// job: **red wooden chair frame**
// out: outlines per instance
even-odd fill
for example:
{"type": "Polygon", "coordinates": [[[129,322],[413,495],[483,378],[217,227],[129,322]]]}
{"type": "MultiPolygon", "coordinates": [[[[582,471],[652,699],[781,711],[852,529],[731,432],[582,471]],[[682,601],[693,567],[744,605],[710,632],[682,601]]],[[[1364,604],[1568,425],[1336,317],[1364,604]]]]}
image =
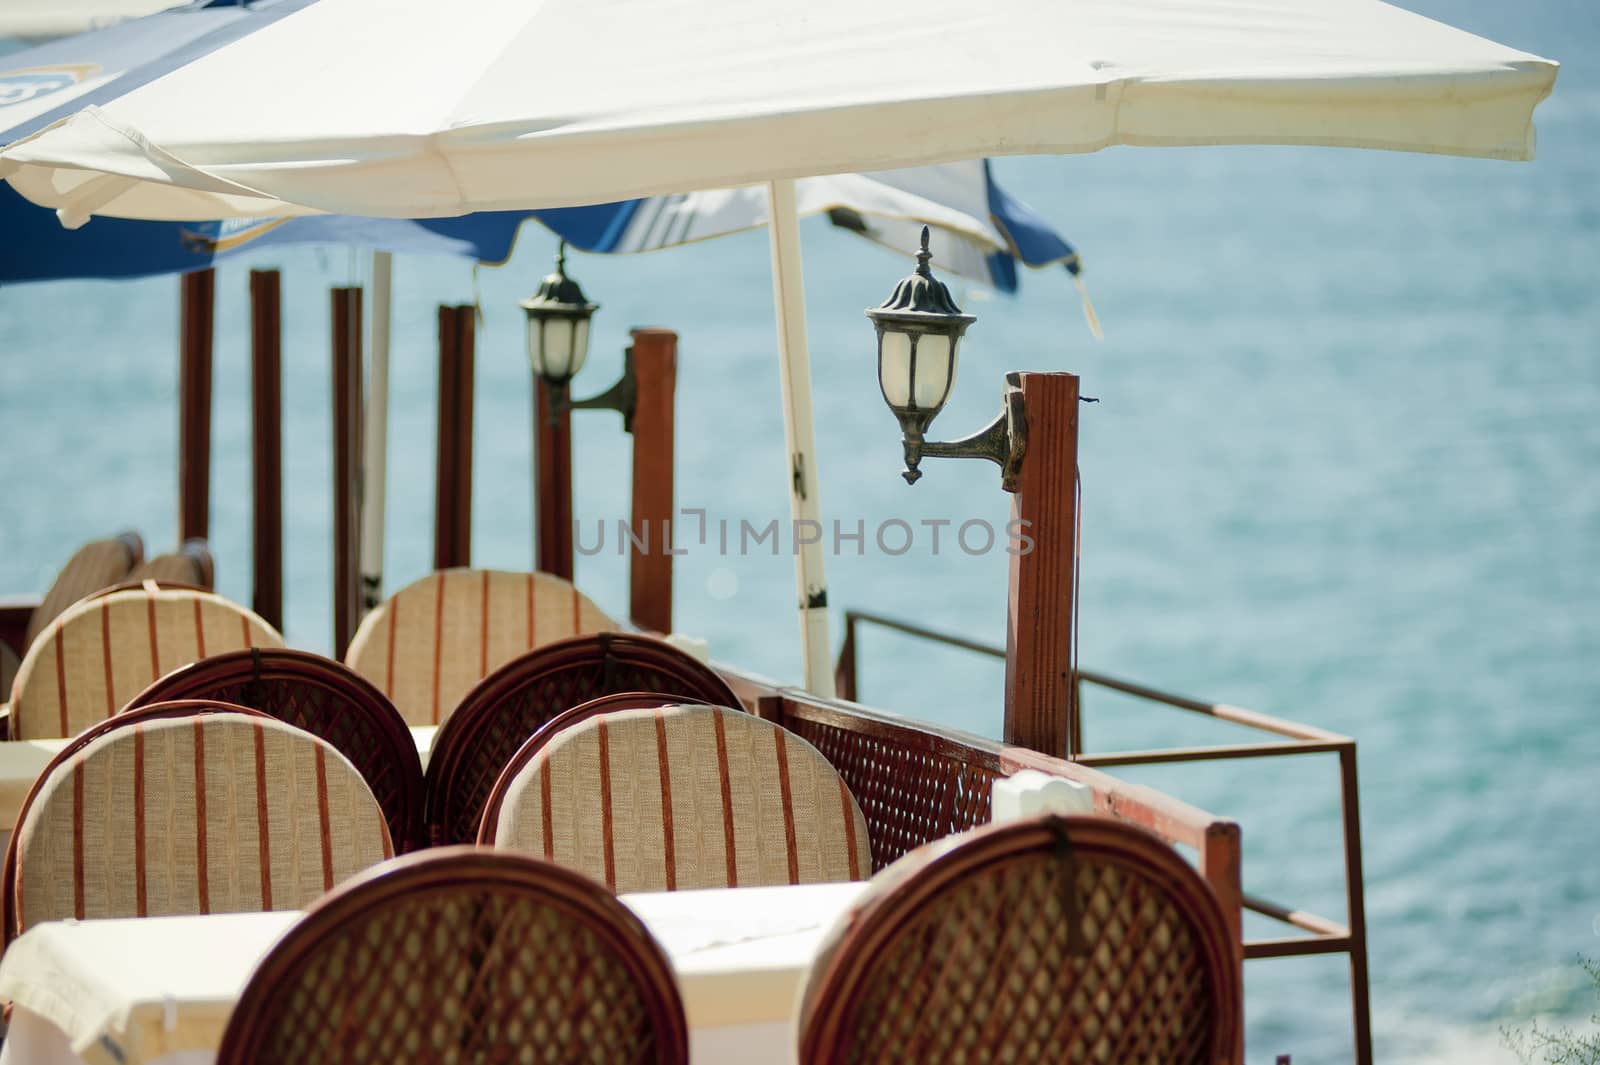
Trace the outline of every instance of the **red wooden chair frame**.
{"type": "MultiPolygon", "coordinates": [[[[1006,876],[1005,866],[1025,857],[1065,849],[1074,861],[1115,865],[1156,885],[1185,917],[1194,934],[1211,992],[1207,1013],[1210,1024],[1208,1052],[1193,1058],[1208,1064],[1241,1062],[1243,1053],[1241,976],[1228,923],[1212,890],[1174,849],[1147,830],[1099,816],[1044,816],[978,828],[921,867],[910,870],[890,888],[868,899],[806,988],[799,1018],[799,1059],[806,1065],[838,1061],[850,1038],[867,983],[897,937],[914,931],[918,917],[942,892],[974,876],[1006,876]]],[[[994,981],[993,994],[998,998],[1014,991],[1011,981],[994,981]]]]}
{"type": "Polygon", "coordinates": [[[157,680],[127,704],[130,708],[176,699],[211,699],[249,706],[322,738],[347,757],[365,779],[383,811],[398,854],[423,843],[422,816],[424,788],[421,759],[407,724],[393,704],[369,681],[337,661],[304,651],[270,648],[254,648],[220,654],[180,668],[157,680]]]}
{"type": "MultiPolygon", "coordinates": [[[[218,1065],[252,1065],[261,1060],[266,1040],[278,1025],[308,1023],[304,1017],[284,1015],[298,979],[320,950],[358,924],[379,919],[382,912],[428,896],[459,894],[468,898],[494,892],[531,897],[560,911],[565,920],[581,923],[620,959],[642,993],[656,1041],[658,1065],[688,1065],[688,1028],[670,960],[642,922],[607,889],[582,875],[549,862],[507,852],[460,846],[433,849],[387,861],[341,884],[322,897],[271,950],[252,975],[230,1017],[217,1058],[218,1065]]],[[[431,994],[422,1011],[428,1014],[442,989],[431,994]]]]}
{"type": "Polygon", "coordinates": [[[725,680],[707,665],[659,639],[623,633],[599,633],[555,641],[512,660],[479,682],[444,722],[435,737],[427,768],[424,820],[432,844],[469,843],[476,840],[483,807],[503,769],[527,739],[562,712],[605,694],[620,692],[659,692],[677,701],[737,707],[742,705],[725,680]]]}

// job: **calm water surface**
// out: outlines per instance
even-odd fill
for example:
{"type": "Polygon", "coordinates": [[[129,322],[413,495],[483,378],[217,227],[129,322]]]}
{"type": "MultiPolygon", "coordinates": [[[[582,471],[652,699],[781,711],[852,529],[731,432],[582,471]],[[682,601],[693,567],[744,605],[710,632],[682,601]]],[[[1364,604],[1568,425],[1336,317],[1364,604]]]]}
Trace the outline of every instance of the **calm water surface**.
{"type": "MultiPolygon", "coordinates": [[[[1600,438],[1600,81],[1592,69],[1600,28],[1588,0],[1517,5],[1433,0],[1427,12],[1566,63],[1555,97],[1540,110],[1539,161],[1529,166],[1384,154],[1282,149],[1114,150],[1088,157],[1001,161],[1000,176],[1080,243],[1108,339],[1091,341],[1064,276],[1030,275],[1018,300],[962,296],[978,317],[942,434],[966,433],[991,417],[1006,368],[1073,369],[1101,403],[1083,411],[1082,661],[1086,666],[1324,726],[1359,738],[1376,1047],[1381,1062],[1504,1062],[1495,1028],[1539,1015],[1582,1021],[1594,1008],[1576,958],[1600,955],[1600,438]]],[[[15,287],[0,291],[0,427],[8,460],[0,522],[0,589],[38,592],[76,542],[132,526],[157,550],[175,539],[176,282],[159,280],[15,287]]],[[[579,257],[573,269],[602,308],[585,393],[616,372],[628,325],[663,324],[681,331],[679,498],[733,524],[787,516],[766,242],[758,233],[631,260],[579,257]]],[[[479,302],[474,562],[522,569],[531,562],[528,379],[516,303],[546,270],[553,240],[530,226],[510,264],[494,269],[420,258],[398,263],[387,572],[391,590],[430,565],[435,305],[479,302]]],[[[342,249],[296,249],[219,269],[213,525],[221,591],[249,599],[246,275],[252,265],[285,271],[287,634],[293,645],[328,649],[331,517],[326,288],[363,279],[363,258],[342,249]]],[[[819,222],[804,237],[825,513],[842,521],[1007,519],[991,466],[933,462],[914,490],[900,482],[895,427],[876,392],[866,306],[881,300],[906,264],[819,222]]],[[[1245,825],[1247,890],[1340,916],[1335,762],[1315,759],[1173,768],[1135,775],[1245,825]]],[[[833,604],[874,608],[982,639],[1003,640],[1005,558],[919,542],[897,558],[876,550],[829,557],[833,604]]],[[[799,674],[789,556],[720,554],[712,544],[679,560],[679,628],[708,638],[716,654],[786,678],[799,674]]],[[[1338,958],[1253,962],[1248,968],[1250,1061],[1290,1051],[1297,1065],[1347,1060],[1345,967],[1338,958]]],[[[865,699],[989,735],[999,731],[999,666],[875,632],[863,641],[865,699]]],[[[577,513],[588,524],[626,516],[627,444],[612,415],[586,415],[575,432],[577,513]]],[[[1098,749],[1233,740],[1240,734],[1112,697],[1088,701],[1086,737],[1098,749]]],[[[580,582],[618,614],[626,603],[625,566],[610,547],[580,562],[580,582]]]]}

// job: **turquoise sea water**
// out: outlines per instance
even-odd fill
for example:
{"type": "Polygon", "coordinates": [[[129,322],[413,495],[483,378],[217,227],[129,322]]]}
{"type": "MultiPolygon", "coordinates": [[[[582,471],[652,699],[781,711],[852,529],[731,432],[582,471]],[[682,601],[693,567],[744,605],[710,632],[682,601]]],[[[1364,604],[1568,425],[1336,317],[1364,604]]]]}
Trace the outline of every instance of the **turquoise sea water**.
{"type": "MultiPolygon", "coordinates": [[[[1566,63],[1554,98],[1540,109],[1539,161],[1529,165],[1309,149],[1115,150],[1086,157],[1000,161],[1000,177],[1079,243],[1108,339],[1091,341],[1064,276],[1030,275],[1018,300],[961,296],[978,317],[940,434],[963,434],[991,417],[1006,368],[1074,369],[1101,403],[1083,411],[1082,662],[1086,666],[1324,726],[1359,739],[1374,1020],[1380,1062],[1504,1062],[1496,1027],[1540,1016],[1582,1021],[1593,1008],[1576,957],[1600,955],[1600,300],[1599,18],[1589,0],[1511,5],[1439,0],[1411,7],[1566,63]]],[[[77,541],[138,527],[154,551],[175,538],[176,282],[157,279],[0,289],[0,432],[6,461],[0,519],[0,590],[38,591],[77,541]]],[[[663,324],[681,331],[679,500],[736,523],[787,517],[766,240],[759,233],[635,259],[577,258],[572,269],[602,307],[585,393],[615,374],[628,325],[663,324]]],[[[478,351],[474,562],[516,568],[531,562],[528,379],[516,302],[547,268],[553,241],[531,226],[509,265],[477,271],[451,260],[398,262],[387,571],[391,590],[429,565],[433,482],[434,306],[478,300],[484,313],[478,351]]],[[[223,593],[249,598],[246,274],[251,265],[284,269],[288,637],[296,646],[329,647],[328,286],[362,280],[364,258],[342,249],[267,252],[219,269],[212,529],[223,593]]],[[[880,301],[906,264],[819,222],[803,229],[825,514],[844,523],[1008,517],[990,465],[930,462],[915,489],[901,483],[895,426],[876,393],[866,306],[880,301]]],[[[1255,761],[1129,773],[1244,824],[1248,891],[1341,916],[1335,762],[1255,761]]],[[[880,552],[828,557],[833,605],[871,607],[981,639],[1003,640],[1005,558],[918,543],[898,558],[880,552]]],[[[789,556],[719,554],[713,543],[679,560],[679,629],[705,636],[718,656],[790,679],[799,672],[789,556]]],[[[1346,968],[1338,958],[1252,962],[1248,967],[1250,1062],[1347,1060],[1346,968]]],[[[862,646],[864,699],[984,734],[999,731],[998,665],[872,632],[862,646]]],[[[586,524],[626,516],[627,444],[612,415],[586,415],[577,429],[577,510],[586,524]]],[[[1242,734],[1115,698],[1089,698],[1085,736],[1095,749],[1235,740],[1242,734]]],[[[580,581],[616,613],[626,604],[625,566],[610,547],[580,562],[580,581]]]]}

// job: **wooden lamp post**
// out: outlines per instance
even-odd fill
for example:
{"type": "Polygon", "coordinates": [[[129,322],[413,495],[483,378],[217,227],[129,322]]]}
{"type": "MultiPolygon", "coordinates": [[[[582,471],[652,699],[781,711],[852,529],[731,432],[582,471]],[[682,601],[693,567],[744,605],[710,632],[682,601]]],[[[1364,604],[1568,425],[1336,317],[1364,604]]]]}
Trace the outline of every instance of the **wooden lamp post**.
{"type": "Polygon", "coordinates": [[[633,329],[621,379],[596,396],[572,400],[569,383],[586,361],[590,319],[597,306],[587,301],[579,285],[565,274],[565,244],[561,245],[555,273],[544,278],[535,296],[521,303],[528,317],[528,349],[534,380],[536,566],[540,570],[572,581],[574,564],[570,417],[573,410],[605,409],[619,412],[633,441],[630,571],[630,614],[636,625],[665,634],[672,629],[672,560],[669,535],[674,503],[674,419],[677,336],[670,329],[633,329]]]}
{"type": "Polygon", "coordinates": [[[1075,756],[1081,747],[1073,670],[1074,601],[1077,513],[1077,376],[1064,373],[1007,373],[1001,413],[991,424],[974,434],[951,442],[929,442],[924,435],[947,400],[955,377],[959,342],[975,318],[960,311],[944,284],[931,275],[926,226],[915,272],[901,281],[887,302],[866,312],[877,328],[879,381],[883,396],[902,426],[906,482],[913,484],[921,477],[920,462],[927,457],[984,458],[1001,466],[1003,488],[1013,494],[1012,521],[1008,528],[1010,559],[1004,735],[1006,742],[1058,756],[1075,756]]]}

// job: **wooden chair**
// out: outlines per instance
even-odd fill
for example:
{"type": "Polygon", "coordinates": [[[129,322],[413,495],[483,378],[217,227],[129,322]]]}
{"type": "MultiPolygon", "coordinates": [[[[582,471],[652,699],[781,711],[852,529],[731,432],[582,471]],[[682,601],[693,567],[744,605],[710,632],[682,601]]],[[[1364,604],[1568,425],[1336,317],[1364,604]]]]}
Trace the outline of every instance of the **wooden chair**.
{"type": "Polygon", "coordinates": [[[509,853],[462,847],[431,850],[393,860],[341,886],[315,904],[258,965],[229,1020],[217,1058],[218,1065],[383,1065],[394,1062],[512,1062],[609,1065],[687,1065],[687,1025],[669,960],[638,918],[600,885],[561,867],[509,853]]]}
{"type": "Polygon", "coordinates": [[[1174,850],[1146,831],[1099,816],[1043,817],[986,827],[916,850],[878,875],[856,907],[828,934],[799,1003],[799,1057],[802,1064],[974,1060],[1061,1065],[1110,1062],[1119,1065],[1238,1065],[1242,1058],[1240,969],[1220,906],[1203,880],[1174,850]]]}
{"type": "Polygon", "coordinates": [[[811,744],[762,719],[724,707],[681,705],[615,709],[590,704],[561,715],[525,743],[502,774],[485,807],[478,843],[539,855],[581,871],[622,892],[829,882],[862,879],[870,873],[871,861],[865,819],[841,777],[811,744]]]}
{"type": "Polygon", "coordinates": [[[512,660],[474,687],[436,734],[426,772],[425,823],[432,843],[470,843],[477,838],[484,804],[501,772],[529,737],[560,713],[602,695],[626,691],[672,695],[673,701],[738,706],[738,700],[725,682],[708,666],[658,639],[621,633],[603,633],[558,641],[512,660]]]}
{"type": "Polygon", "coordinates": [[[346,653],[344,662],[378,686],[412,725],[439,725],[480,680],[513,658],[551,642],[574,635],[617,630],[618,624],[566,580],[544,573],[526,573],[455,568],[434,572],[397,592],[362,621],[346,653]]]}
{"type": "Polygon", "coordinates": [[[114,538],[91,542],[79,548],[61,569],[43,597],[30,608],[25,600],[8,609],[6,641],[0,639],[0,700],[8,700],[23,656],[39,634],[67,608],[86,595],[123,580],[143,558],[143,542],[135,532],[125,532],[114,538]]]}
{"type": "Polygon", "coordinates": [[[144,548],[141,538],[134,532],[125,532],[114,538],[91,542],[78,549],[63,567],[30,617],[26,631],[25,646],[20,649],[23,654],[47,627],[69,607],[84,597],[127,578],[130,572],[143,561],[144,548]]]}
{"type": "Polygon", "coordinates": [[[126,578],[130,581],[152,580],[164,586],[182,586],[211,590],[214,585],[214,560],[204,539],[192,538],[181,544],[177,551],[156,556],[134,566],[126,578]]]}
{"type": "Polygon", "coordinates": [[[328,741],[358,769],[382,808],[396,850],[402,853],[422,843],[423,774],[416,744],[399,712],[370,682],[336,661],[304,651],[274,648],[252,648],[208,657],[167,674],[131,700],[129,709],[157,702],[185,699],[223,701],[261,711],[328,741]]]}
{"type": "Polygon", "coordinates": [[[7,890],[7,940],[38,922],[66,918],[123,917],[301,908],[347,877],[393,854],[382,812],[355,768],[326,742],[260,713],[224,704],[187,701],[146,706],[100,723],[78,736],[51,762],[24,801],[1,877],[7,890]]]}
{"type": "Polygon", "coordinates": [[[17,674],[11,707],[11,738],[29,739],[71,736],[118,711],[141,690],[169,671],[213,654],[251,647],[282,647],[282,636],[254,613],[212,593],[186,589],[163,589],[148,585],[82,600],[66,610],[30,647],[17,674]]]}

